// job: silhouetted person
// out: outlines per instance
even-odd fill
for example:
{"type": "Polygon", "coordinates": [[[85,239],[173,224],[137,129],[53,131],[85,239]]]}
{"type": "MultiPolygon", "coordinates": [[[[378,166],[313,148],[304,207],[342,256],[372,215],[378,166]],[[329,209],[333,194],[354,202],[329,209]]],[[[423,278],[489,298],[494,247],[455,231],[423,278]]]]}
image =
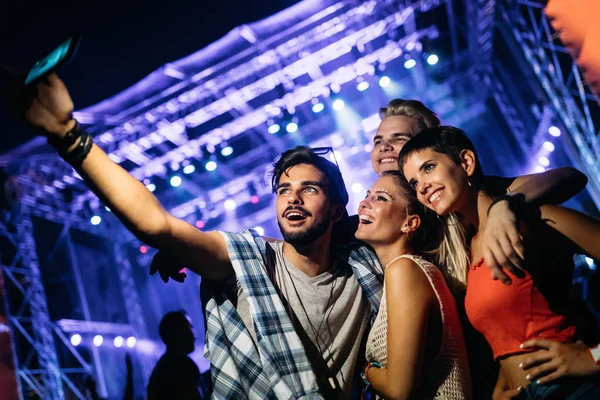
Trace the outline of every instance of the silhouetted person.
{"type": "Polygon", "coordinates": [[[160,358],[151,375],[148,387],[148,400],[185,399],[202,399],[199,389],[201,382],[201,376],[198,367],[188,355],[194,351],[194,343],[195,339],[190,319],[182,310],[166,313],[159,325],[159,334],[167,348],[165,354],[160,358]]]}

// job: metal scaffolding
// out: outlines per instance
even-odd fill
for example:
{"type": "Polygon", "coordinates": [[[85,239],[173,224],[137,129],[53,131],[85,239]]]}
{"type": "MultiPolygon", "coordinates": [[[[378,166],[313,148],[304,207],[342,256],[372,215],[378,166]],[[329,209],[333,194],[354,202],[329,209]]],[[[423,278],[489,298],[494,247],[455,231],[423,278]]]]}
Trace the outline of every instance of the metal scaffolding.
{"type": "Polygon", "coordinates": [[[42,282],[31,217],[23,212],[13,212],[13,214],[5,213],[0,224],[0,235],[4,236],[13,247],[12,252],[8,249],[4,249],[4,254],[13,254],[12,259],[2,268],[6,279],[5,284],[17,290],[22,297],[13,302],[9,299],[8,318],[14,342],[21,345],[16,347],[17,359],[16,371],[19,385],[20,394],[22,398],[28,393],[33,393],[40,398],[53,400],[64,398],[66,389],[79,399],[86,399],[67,374],[89,372],[90,368],[51,320],[48,311],[46,296],[42,282]],[[62,369],[59,363],[56,348],[57,341],[70,349],[81,364],[81,368],[62,369]]]}
{"type": "Polygon", "coordinates": [[[543,4],[527,0],[507,0],[500,2],[499,12],[502,22],[507,25],[548,98],[549,102],[568,134],[563,142],[573,163],[586,173],[589,179],[588,190],[597,208],[600,208],[600,141],[597,135],[598,129],[591,115],[599,111],[597,100],[585,85],[577,67],[567,50],[554,39],[549,22],[543,12],[543,4]]]}
{"type": "MultiPolygon", "coordinates": [[[[121,243],[116,242],[111,246],[118,271],[123,296],[125,301],[125,305],[129,322],[134,331],[134,333],[140,340],[148,340],[148,334],[146,322],[145,322],[133,276],[132,266],[127,256],[127,252],[121,243]]],[[[147,382],[152,372],[156,360],[144,353],[137,352],[136,355],[140,364],[144,381],[147,382]]]]}
{"type": "MultiPolygon", "coordinates": [[[[545,96],[543,127],[556,115],[568,132],[566,146],[573,163],[587,173],[590,180],[589,193],[600,209],[600,147],[592,115],[598,112],[596,101],[586,88],[567,51],[552,40],[549,26],[538,3],[524,0],[468,0],[372,1],[324,1],[322,8],[307,12],[302,21],[280,27],[279,31],[262,33],[248,25],[233,32],[245,42],[238,52],[207,65],[187,59],[164,66],[152,76],[168,77],[169,84],[135,98],[145,99],[115,112],[80,112],[75,115],[94,133],[95,140],[110,156],[140,180],[164,177],[172,165],[189,159],[202,160],[208,150],[245,135],[256,135],[256,150],[232,157],[227,171],[212,181],[201,176],[183,176],[183,186],[191,195],[184,199],[164,194],[165,208],[179,219],[201,212],[218,215],[224,213],[224,200],[233,199],[239,207],[251,203],[248,187],[252,183],[255,196],[263,197],[270,189],[261,184],[273,158],[288,142],[264,132],[269,121],[291,109],[307,107],[315,99],[329,97],[333,87],[380,73],[381,67],[409,56],[414,57],[421,42],[441,40],[440,29],[423,15],[444,15],[449,30],[444,38],[451,51],[446,76],[437,79],[435,88],[427,87],[427,71],[419,65],[406,76],[426,102],[452,97],[454,91],[467,93],[462,115],[453,115],[451,106],[440,112],[447,122],[459,125],[484,113],[486,101],[495,101],[518,144],[518,151],[505,151],[506,163],[516,165],[529,152],[534,135],[525,119],[532,113],[516,103],[508,72],[494,62],[498,52],[494,45],[501,24],[503,33],[515,40],[545,96]],[[331,69],[331,63],[339,60],[340,66],[331,69]]],[[[32,215],[64,225],[67,232],[73,227],[110,241],[117,267],[130,329],[140,340],[149,337],[125,243],[136,240],[84,185],[81,177],[56,156],[44,154],[16,160],[6,170],[13,177],[5,184],[21,211],[7,214],[0,224],[0,235],[6,237],[14,250],[14,258],[3,268],[6,278],[22,297],[11,302],[9,322],[18,347],[17,373],[22,397],[31,392],[44,399],[63,399],[67,393],[84,398],[68,375],[72,373],[89,373],[91,368],[63,333],[70,331],[50,320],[32,229],[32,215]],[[65,345],[82,367],[62,370],[56,351],[65,345]],[[89,217],[101,214],[103,223],[92,227],[89,217]]],[[[303,127],[303,139],[314,144],[335,134],[322,116],[315,117],[303,127]]],[[[236,218],[242,226],[252,227],[272,218],[272,209],[258,207],[236,218]]],[[[154,361],[146,354],[137,353],[144,380],[149,378],[154,361]]],[[[351,157],[365,156],[365,144],[359,141],[348,146],[351,157]]],[[[358,178],[372,171],[348,167],[349,175],[358,178]]],[[[505,138],[497,138],[504,150],[510,146],[505,138]]],[[[89,313],[84,305],[85,320],[91,325],[89,313]]],[[[372,132],[362,126],[364,134],[372,132]]]]}

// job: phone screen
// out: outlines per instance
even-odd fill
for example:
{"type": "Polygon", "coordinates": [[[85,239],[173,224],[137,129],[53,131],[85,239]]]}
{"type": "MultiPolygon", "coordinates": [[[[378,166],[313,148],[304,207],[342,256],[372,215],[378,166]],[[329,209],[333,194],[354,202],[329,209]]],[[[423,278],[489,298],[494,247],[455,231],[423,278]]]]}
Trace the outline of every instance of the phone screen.
{"type": "Polygon", "coordinates": [[[34,81],[50,71],[63,61],[64,61],[68,54],[74,39],[73,36],[60,45],[43,59],[37,62],[30,70],[25,80],[24,84],[26,85],[34,81]]]}

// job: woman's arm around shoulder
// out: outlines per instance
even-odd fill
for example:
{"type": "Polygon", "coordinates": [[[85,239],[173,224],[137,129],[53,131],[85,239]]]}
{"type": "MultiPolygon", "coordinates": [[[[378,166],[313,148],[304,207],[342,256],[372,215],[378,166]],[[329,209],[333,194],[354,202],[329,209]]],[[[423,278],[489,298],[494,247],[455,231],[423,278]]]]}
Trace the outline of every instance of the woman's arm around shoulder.
{"type": "Polygon", "coordinates": [[[600,221],[578,211],[561,206],[545,205],[540,208],[542,218],[547,225],[553,228],[565,236],[575,244],[581,252],[597,260],[600,260],[600,221]]]}

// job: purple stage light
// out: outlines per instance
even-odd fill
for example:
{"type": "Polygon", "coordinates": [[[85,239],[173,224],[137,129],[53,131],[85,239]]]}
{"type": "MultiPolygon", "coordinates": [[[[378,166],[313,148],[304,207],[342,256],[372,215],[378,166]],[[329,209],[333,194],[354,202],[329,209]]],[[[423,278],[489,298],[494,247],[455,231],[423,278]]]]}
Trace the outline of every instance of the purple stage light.
{"type": "Polygon", "coordinates": [[[336,99],[333,103],[332,108],[337,111],[341,111],[345,106],[345,105],[344,101],[340,99],[336,99]]]}
{"type": "Polygon", "coordinates": [[[237,208],[237,203],[232,199],[226,199],[224,203],[224,208],[229,211],[235,210],[236,206],[237,208]]]}
{"type": "Polygon", "coordinates": [[[538,158],[538,162],[541,166],[546,167],[548,167],[550,165],[550,161],[547,157],[543,156],[542,156],[538,158]]]}
{"type": "Polygon", "coordinates": [[[357,83],[357,90],[362,92],[363,91],[367,90],[369,87],[369,83],[365,81],[364,81],[357,83]]]}
{"type": "Polygon", "coordinates": [[[430,65],[434,65],[438,63],[439,59],[438,55],[432,54],[427,57],[427,63],[430,65]]]}
{"type": "Polygon", "coordinates": [[[173,187],[178,187],[180,186],[182,182],[182,178],[176,175],[172,177],[171,177],[170,181],[170,185],[173,187]]]}
{"type": "Polygon", "coordinates": [[[102,336],[100,335],[96,335],[95,337],[94,335],[93,342],[94,346],[98,347],[102,345],[104,340],[102,336]]]}
{"type": "Polygon", "coordinates": [[[319,102],[312,106],[312,110],[314,113],[318,113],[324,110],[324,104],[319,102]]]}
{"type": "Polygon", "coordinates": [[[208,161],[205,165],[205,169],[208,171],[212,171],[216,170],[217,166],[217,164],[216,162],[211,160],[212,161],[208,161]]]}
{"type": "Polygon", "coordinates": [[[548,130],[548,131],[551,135],[555,137],[559,137],[561,134],[561,129],[555,126],[550,126],[548,130]]]}
{"type": "Polygon", "coordinates": [[[190,164],[190,165],[185,166],[183,169],[183,173],[188,175],[194,172],[195,172],[195,166],[190,164]]]}
{"type": "Polygon", "coordinates": [[[132,336],[130,337],[128,337],[126,343],[127,347],[131,348],[135,347],[136,343],[136,338],[132,336]]]}
{"type": "Polygon", "coordinates": [[[75,334],[71,336],[70,341],[73,346],[77,346],[82,343],[82,338],[80,334],[75,334]]]}
{"type": "Polygon", "coordinates": [[[232,155],[230,154],[233,154],[233,148],[230,146],[225,146],[221,151],[222,156],[226,156],[225,157],[232,155]]]}
{"type": "Polygon", "coordinates": [[[298,129],[298,124],[295,122],[291,122],[286,125],[286,131],[289,133],[293,133],[297,131],[298,129]]]}
{"type": "Polygon", "coordinates": [[[379,83],[380,87],[384,88],[389,86],[391,82],[391,79],[387,76],[383,76],[379,79],[379,83]]]}
{"type": "Polygon", "coordinates": [[[364,189],[363,185],[359,182],[356,182],[352,184],[352,192],[356,194],[358,194],[362,193],[364,189]]]}
{"type": "Polygon", "coordinates": [[[555,147],[553,143],[549,141],[545,141],[543,144],[543,148],[548,151],[551,152],[553,152],[555,149],[555,147]]]}

